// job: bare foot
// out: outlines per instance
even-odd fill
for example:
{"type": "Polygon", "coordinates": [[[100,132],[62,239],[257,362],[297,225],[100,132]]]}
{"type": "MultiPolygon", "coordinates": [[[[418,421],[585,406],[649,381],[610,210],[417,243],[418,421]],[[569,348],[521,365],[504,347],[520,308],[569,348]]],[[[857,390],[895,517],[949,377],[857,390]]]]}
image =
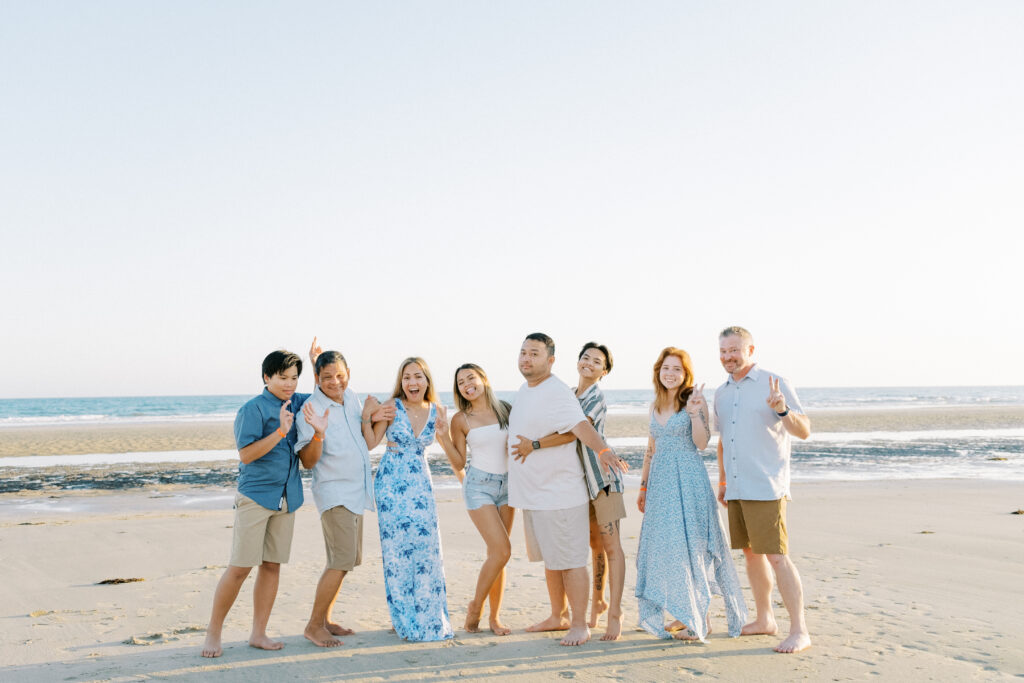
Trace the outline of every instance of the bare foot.
{"type": "Polygon", "coordinates": [[[587,625],[592,628],[596,627],[600,618],[608,609],[608,604],[603,600],[603,596],[597,596],[592,600],[591,607],[590,618],[587,625]]]}
{"type": "Polygon", "coordinates": [[[802,632],[796,633],[792,633],[784,640],[780,644],[773,649],[780,653],[796,653],[811,647],[811,640],[808,633],[802,632]]]}
{"type": "Polygon", "coordinates": [[[621,632],[622,615],[621,614],[617,616],[609,614],[605,633],[601,636],[600,640],[605,641],[615,641],[620,638],[621,632]]]}
{"type": "Polygon", "coordinates": [[[576,646],[581,645],[590,639],[590,629],[586,626],[571,627],[568,632],[560,642],[561,645],[566,646],[576,646]]]}
{"type": "Polygon", "coordinates": [[[215,636],[208,632],[204,644],[201,656],[208,658],[213,658],[220,657],[222,654],[221,640],[219,635],[215,636]]]}
{"type": "Polygon", "coordinates": [[[674,639],[684,641],[699,641],[699,638],[693,630],[684,625],[682,628],[671,631],[671,634],[674,639]]]}
{"type": "Polygon", "coordinates": [[[741,635],[775,635],[778,631],[777,624],[773,618],[767,619],[759,619],[745,625],[741,628],[741,635]]]}
{"type": "Polygon", "coordinates": [[[476,633],[480,631],[479,624],[481,617],[481,609],[476,604],[475,600],[471,600],[467,608],[467,614],[464,627],[467,632],[476,633]]]}
{"type": "Polygon", "coordinates": [[[338,636],[346,636],[355,635],[355,631],[333,622],[327,622],[326,628],[330,633],[331,635],[338,636]]]}
{"type": "Polygon", "coordinates": [[[251,637],[248,643],[253,648],[268,650],[281,650],[285,645],[281,642],[272,640],[266,634],[258,637],[251,637]]]}
{"type": "Polygon", "coordinates": [[[501,624],[499,620],[495,619],[490,619],[490,630],[496,635],[503,636],[511,634],[511,629],[501,624]]]}
{"type": "Polygon", "coordinates": [[[540,632],[566,630],[570,629],[570,622],[566,616],[557,617],[551,616],[544,620],[528,627],[524,631],[531,632],[540,632]]]}
{"type": "Polygon", "coordinates": [[[304,637],[317,646],[326,648],[335,647],[342,645],[342,641],[333,638],[331,633],[325,626],[307,626],[304,631],[304,637]]]}

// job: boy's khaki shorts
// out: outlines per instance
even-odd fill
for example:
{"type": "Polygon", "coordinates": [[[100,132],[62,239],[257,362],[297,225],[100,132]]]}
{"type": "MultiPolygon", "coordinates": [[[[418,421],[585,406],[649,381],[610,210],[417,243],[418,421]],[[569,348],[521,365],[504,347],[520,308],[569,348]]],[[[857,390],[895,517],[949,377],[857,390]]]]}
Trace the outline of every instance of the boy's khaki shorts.
{"type": "Polygon", "coordinates": [[[627,517],[623,494],[619,492],[607,492],[602,490],[598,493],[597,497],[590,501],[589,510],[589,518],[591,523],[600,526],[604,526],[627,517]]]}
{"type": "Polygon", "coordinates": [[[235,512],[233,532],[233,540],[230,565],[240,567],[256,567],[264,562],[287,563],[289,558],[294,526],[294,513],[288,512],[286,501],[280,511],[267,509],[241,493],[237,493],[235,500],[235,512]]]}
{"type": "Polygon", "coordinates": [[[773,554],[786,555],[788,550],[788,539],[786,527],[786,498],[776,500],[765,501],[745,500],[729,500],[727,508],[728,512],[731,547],[735,549],[749,548],[756,554],[773,554]]]}
{"type": "Polygon", "coordinates": [[[343,506],[336,506],[325,511],[321,516],[321,521],[326,551],[328,569],[344,571],[350,571],[361,563],[362,555],[362,532],[363,524],[362,515],[356,514],[343,506]]]}

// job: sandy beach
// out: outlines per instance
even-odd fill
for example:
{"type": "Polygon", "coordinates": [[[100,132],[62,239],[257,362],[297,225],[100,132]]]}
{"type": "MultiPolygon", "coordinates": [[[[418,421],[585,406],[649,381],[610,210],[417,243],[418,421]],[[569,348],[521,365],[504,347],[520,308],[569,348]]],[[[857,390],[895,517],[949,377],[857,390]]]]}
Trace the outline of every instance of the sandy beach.
{"type": "Polygon", "coordinates": [[[335,615],[358,633],[337,650],[319,650],[301,636],[324,555],[316,512],[310,503],[298,510],[292,560],[285,568],[269,631],[287,645],[279,652],[256,651],[245,644],[251,612],[251,580],[247,583],[226,624],[224,657],[210,661],[198,657],[214,587],[225,565],[231,534],[230,489],[175,486],[115,493],[6,494],[0,498],[0,544],[4,557],[0,643],[5,654],[0,680],[205,680],[215,671],[219,680],[445,680],[460,676],[520,681],[560,679],[648,681],[708,677],[717,680],[850,680],[876,676],[884,680],[990,680],[1024,675],[1024,655],[1018,642],[1024,593],[1019,577],[1024,558],[1024,515],[1009,514],[1024,505],[1019,483],[955,481],[806,483],[796,486],[790,512],[792,555],[803,576],[814,647],[794,657],[774,654],[772,636],[726,638],[721,606],[712,609],[713,634],[705,645],[665,642],[635,630],[634,557],[642,517],[633,509],[622,530],[628,565],[625,607],[628,627],[619,643],[591,642],[579,648],[561,647],[553,635],[523,633],[523,628],[544,614],[546,597],[541,565],[528,563],[517,519],[504,618],[515,632],[509,637],[465,633],[460,627],[484,548],[456,490],[439,492],[449,605],[458,636],[449,643],[405,644],[388,631],[375,515],[368,515],[364,563],[346,579],[335,615]],[[143,578],[140,582],[97,586],[110,578],[143,578]]]}

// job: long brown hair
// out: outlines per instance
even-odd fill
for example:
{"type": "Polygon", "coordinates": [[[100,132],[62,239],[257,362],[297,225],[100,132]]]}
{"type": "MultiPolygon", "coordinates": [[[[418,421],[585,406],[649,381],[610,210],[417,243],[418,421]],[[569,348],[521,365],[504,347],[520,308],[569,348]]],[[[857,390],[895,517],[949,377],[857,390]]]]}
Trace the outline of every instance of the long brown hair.
{"type": "Polygon", "coordinates": [[[683,410],[689,397],[693,390],[694,380],[691,358],[685,350],[670,346],[663,349],[653,367],[653,380],[655,391],[654,410],[659,411],[670,406],[670,393],[662,384],[660,380],[660,370],[663,363],[668,357],[673,356],[679,359],[683,369],[684,375],[683,382],[676,396],[676,404],[674,408],[674,413],[683,410]]]}
{"type": "Polygon", "coordinates": [[[500,430],[506,430],[508,426],[508,418],[510,410],[510,405],[504,401],[498,400],[494,394],[487,375],[481,367],[473,363],[465,363],[456,369],[453,382],[453,389],[455,405],[460,411],[468,412],[472,404],[461,395],[458,385],[458,373],[463,370],[473,370],[483,381],[485,401],[494,412],[497,417],[500,430]]]}
{"type": "Polygon", "coordinates": [[[405,398],[402,383],[402,376],[407,366],[414,363],[419,365],[428,381],[428,386],[424,394],[425,399],[431,403],[438,403],[438,398],[432,377],[428,366],[422,358],[418,357],[409,357],[402,361],[397,374],[395,386],[392,394],[392,398],[405,398]]]}

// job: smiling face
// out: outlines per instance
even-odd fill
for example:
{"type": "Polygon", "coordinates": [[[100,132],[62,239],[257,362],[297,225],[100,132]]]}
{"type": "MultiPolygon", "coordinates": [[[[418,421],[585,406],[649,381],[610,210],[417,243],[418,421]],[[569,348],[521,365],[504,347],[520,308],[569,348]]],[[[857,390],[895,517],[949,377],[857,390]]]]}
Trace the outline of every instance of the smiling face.
{"type": "Polygon", "coordinates": [[[404,366],[401,376],[401,385],[405,399],[410,402],[419,402],[424,400],[429,386],[429,381],[425,373],[419,363],[411,362],[404,366]]]}
{"type": "Polygon", "coordinates": [[[549,375],[555,359],[553,355],[549,355],[547,347],[543,342],[527,339],[523,343],[520,351],[518,365],[521,373],[528,383],[533,383],[541,381],[549,375]]]}
{"type": "Polygon", "coordinates": [[[274,374],[273,376],[264,375],[264,380],[267,390],[277,398],[283,401],[289,400],[296,391],[299,373],[297,367],[291,367],[274,374]]]}
{"type": "Polygon", "coordinates": [[[577,363],[577,369],[580,377],[597,382],[607,374],[607,360],[604,353],[600,349],[592,347],[583,352],[577,363]]]}
{"type": "Polygon", "coordinates": [[[754,349],[753,345],[739,335],[729,335],[720,338],[720,361],[723,367],[727,372],[735,377],[745,375],[754,364],[752,357],[754,349]]]}
{"type": "Polygon", "coordinates": [[[336,402],[340,403],[344,403],[344,394],[348,386],[350,378],[348,369],[343,362],[335,362],[324,366],[316,377],[318,385],[323,393],[329,398],[336,402]]]}
{"type": "Polygon", "coordinates": [[[475,369],[468,368],[457,371],[456,378],[456,386],[459,393],[465,400],[471,403],[473,400],[483,395],[485,383],[475,369]]]}
{"type": "Polygon", "coordinates": [[[677,356],[669,355],[662,362],[659,372],[659,380],[663,387],[671,392],[678,389],[683,384],[686,379],[686,372],[683,366],[682,360],[677,356]]]}

